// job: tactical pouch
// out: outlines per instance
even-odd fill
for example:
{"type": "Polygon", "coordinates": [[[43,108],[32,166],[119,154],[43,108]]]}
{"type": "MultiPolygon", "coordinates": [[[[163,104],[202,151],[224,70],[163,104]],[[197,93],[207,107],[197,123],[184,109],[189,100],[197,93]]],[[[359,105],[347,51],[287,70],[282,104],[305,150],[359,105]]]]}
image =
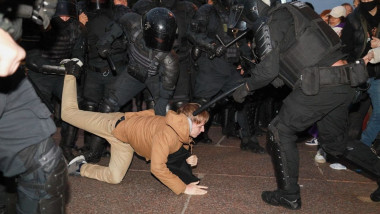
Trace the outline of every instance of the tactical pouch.
{"type": "Polygon", "coordinates": [[[301,83],[301,88],[302,90],[305,95],[314,95],[318,94],[320,85],[320,73],[318,67],[310,67],[306,68],[301,71],[301,78],[300,76],[301,83]]]}
{"type": "Polygon", "coordinates": [[[366,67],[364,62],[361,58],[360,60],[358,60],[354,63],[349,64],[349,75],[352,87],[357,87],[367,82],[368,78],[368,72],[366,71],[366,67]]]}
{"type": "Polygon", "coordinates": [[[359,60],[355,62],[341,66],[321,67],[309,67],[302,70],[300,78],[301,86],[302,91],[307,95],[314,95],[318,93],[320,86],[335,85],[349,85],[352,87],[357,87],[365,83],[368,79],[368,74],[363,60],[359,60]]]}

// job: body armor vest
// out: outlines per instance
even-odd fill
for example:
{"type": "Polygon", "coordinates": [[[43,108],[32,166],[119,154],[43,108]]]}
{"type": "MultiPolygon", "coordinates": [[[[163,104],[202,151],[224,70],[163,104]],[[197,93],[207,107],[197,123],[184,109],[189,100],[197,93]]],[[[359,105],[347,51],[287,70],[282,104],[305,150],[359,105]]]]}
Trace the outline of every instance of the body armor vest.
{"type": "Polygon", "coordinates": [[[63,22],[59,17],[52,20],[52,27],[51,32],[47,32],[43,37],[42,42],[43,40],[42,47],[42,57],[49,60],[53,62],[59,63],[62,59],[71,58],[73,48],[75,44],[81,33],[79,22],[75,20],[71,20],[67,21],[68,23],[63,22]]]}
{"type": "MultiPolygon", "coordinates": [[[[88,13],[89,21],[87,24],[88,36],[87,35],[88,41],[88,58],[92,66],[93,62],[98,66],[103,67],[108,66],[106,59],[102,59],[98,54],[97,45],[98,41],[105,35],[107,31],[113,31],[111,23],[113,22],[112,15],[110,15],[111,11],[106,10],[102,10],[94,13],[88,13]]],[[[114,63],[116,63],[123,60],[124,56],[125,46],[124,39],[125,38],[121,37],[114,40],[111,45],[110,53],[114,63]]]]}
{"type": "MultiPolygon", "coordinates": [[[[288,33],[294,28],[290,28],[283,41],[293,41],[294,39],[290,37],[295,35],[295,41],[294,43],[289,46],[286,50],[281,50],[280,59],[280,70],[279,74],[280,76],[288,86],[293,87],[300,77],[302,70],[308,67],[315,66],[320,66],[320,63],[329,59],[333,53],[342,47],[340,40],[336,33],[309,7],[299,1],[286,4],[281,4],[268,12],[270,14],[280,9],[286,8],[292,15],[294,20],[294,24],[295,34],[288,33]]],[[[330,66],[333,62],[331,64],[322,66],[330,66]]]]}
{"type": "Polygon", "coordinates": [[[160,62],[166,57],[167,53],[154,51],[146,47],[143,38],[143,33],[141,27],[140,22],[132,21],[136,18],[138,18],[137,15],[130,14],[131,19],[127,23],[125,31],[128,32],[128,56],[128,73],[135,78],[141,82],[145,82],[146,78],[157,75],[159,72],[160,62]]]}
{"type": "MultiPolygon", "coordinates": [[[[225,45],[234,39],[232,31],[232,29],[228,29],[228,16],[227,11],[226,11],[218,6],[219,7],[214,7],[216,8],[217,14],[220,18],[220,20],[222,27],[222,31],[220,30],[218,30],[219,35],[222,39],[225,45]]],[[[236,44],[234,44],[227,48],[226,52],[225,57],[228,62],[238,62],[239,60],[239,53],[236,44]]],[[[214,37],[212,38],[215,38],[215,34],[214,37]]]]}

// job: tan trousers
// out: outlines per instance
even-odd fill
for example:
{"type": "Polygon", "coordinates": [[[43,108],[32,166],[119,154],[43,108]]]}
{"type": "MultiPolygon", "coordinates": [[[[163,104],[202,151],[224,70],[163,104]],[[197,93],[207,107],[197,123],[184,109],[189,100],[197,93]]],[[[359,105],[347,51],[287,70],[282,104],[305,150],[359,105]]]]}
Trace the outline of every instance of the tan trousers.
{"type": "Polygon", "coordinates": [[[81,176],[87,177],[114,184],[120,183],[127,171],[133,158],[134,150],[130,145],[119,140],[112,135],[117,120],[121,118],[124,114],[119,112],[115,113],[102,113],[79,110],[77,100],[77,95],[76,80],[74,76],[70,75],[65,76],[62,98],[62,119],[72,125],[106,139],[110,143],[111,149],[111,156],[108,168],[107,167],[91,164],[84,164],[81,168],[81,176]]]}

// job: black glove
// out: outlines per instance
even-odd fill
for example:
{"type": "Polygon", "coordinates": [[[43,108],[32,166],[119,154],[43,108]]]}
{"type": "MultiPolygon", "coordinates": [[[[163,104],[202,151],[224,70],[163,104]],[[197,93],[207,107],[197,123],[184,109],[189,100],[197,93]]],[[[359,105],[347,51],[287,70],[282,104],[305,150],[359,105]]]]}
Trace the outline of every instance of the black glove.
{"type": "Polygon", "coordinates": [[[218,57],[223,56],[226,52],[226,47],[222,45],[213,45],[212,52],[216,57],[218,57]]]}
{"type": "Polygon", "coordinates": [[[110,52],[110,46],[106,45],[97,45],[98,53],[102,58],[107,58],[107,57],[110,52]]]}
{"type": "Polygon", "coordinates": [[[214,51],[215,55],[215,56],[219,57],[223,56],[226,52],[226,50],[227,50],[225,46],[221,45],[219,46],[217,46],[214,51]]]}
{"type": "Polygon", "coordinates": [[[60,64],[64,66],[65,68],[65,72],[66,74],[76,76],[74,77],[79,78],[81,73],[82,68],[81,68],[83,64],[79,59],[74,58],[72,59],[68,59],[62,60],[60,64]]]}
{"type": "Polygon", "coordinates": [[[243,103],[246,97],[249,93],[248,89],[246,85],[247,84],[244,84],[238,88],[234,91],[233,96],[234,100],[239,103],[243,103]]]}

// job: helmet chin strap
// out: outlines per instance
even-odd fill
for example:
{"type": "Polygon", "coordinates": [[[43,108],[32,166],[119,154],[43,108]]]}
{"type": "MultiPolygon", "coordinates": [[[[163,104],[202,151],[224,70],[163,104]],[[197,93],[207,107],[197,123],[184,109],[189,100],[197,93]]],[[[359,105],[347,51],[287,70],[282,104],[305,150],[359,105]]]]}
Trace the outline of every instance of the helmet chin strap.
{"type": "Polygon", "coordinates": [[[271,2],[270,4],[270,0],[262,0],[263,2],[269,6],[270,6],[271,2]]]}

